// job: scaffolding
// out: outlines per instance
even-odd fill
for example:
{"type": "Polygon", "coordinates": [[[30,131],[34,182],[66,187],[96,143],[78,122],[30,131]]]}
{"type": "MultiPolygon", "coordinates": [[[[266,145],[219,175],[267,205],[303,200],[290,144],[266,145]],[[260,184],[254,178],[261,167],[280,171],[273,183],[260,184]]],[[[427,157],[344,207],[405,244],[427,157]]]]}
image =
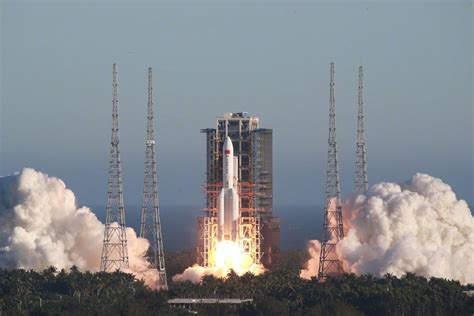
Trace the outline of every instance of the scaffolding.
{"type": "Polygon", "coordinates": [[[234,156],[238,158],[238,192],[240,199],[240,214],[239,237],[241,249],[252,258],[253,263],[265,263],[265,258],[274,254],[274,259],[267,260],[271,263],[278,262],[277,256],[279,251],[279,223],[272,214],[272,129],[259,129],[259,118],[244,113],[227,113],[217,118],[215,128],[202,129],[201,132],[206,134],[207,169],[204,190],[205,199],[204,216],[198,219],[198,263],[204,266],[212,266],[214,245],[211,240],[216,240],[217,224],[218,199],[223,185],[222,180],[222,147],[226,136],[230,137],[233,143],[234,151],[234,156]],[[278,238],[268,238],[261,232],[265,226],[272,227],[277,227],[272,235],[278,235],[278,238]],[[266,257],[265,249],[270,249],[266,257]]]}
{"type": "Polygon", "coordinates": [[[119,130],[118,97],[117,89],[118,85],[117,78],[117,67],[114,62],[112,73],[113,99],[112,97],[112,131],[110,153],[107,200],[105,226],[100,267],[100,271],[107,272],[112,272],[116,270],[129,267],[129,262],[126,232],[125,217],[125,212],[123,198],[123,189],[122,172],[119,145],[119,130]]]}
{"type": "Polygon", "coordinates": [[[248,254],[252,259],[252,263],[258,264],[261,263],[262,254],[261,249],[261,242],[262,238],[260,230],[260,215],[254,215],[256,216],[241,217],[239,226],[240,246],[244,253],[248,254]]]}
{"type": "Polygon", "coordinates": [[[201,238],[200,238],[203,242],[203,246],[200,252],[200,257],[202,257],[202,265],[206,267],[213,266],[215,263],[215,254],[214,254],[216,247],[218,226],[217,225],[217,217],[212,217],[207,216],[203,217],[199,217],[199,221],[202,233],[201,238]]]}
{"type": "MultiPolygon", "coordinates": [[[[239,229],[238,238],[240,243],[240,247],[245,254],[249,255],[252,259],[252,263],[256,264],[261,263],[262,253],[262,242],[263,238],[261,232],[262,227],[259,213],[262,211],[253,207],[240,207],[239,229]]],[[[199,218],[199,231],[202,231],[198,239],[203,241],[198,254],[201,258],[201,264],[206,267],[211,266],[215,263],[214,258],[214,251],[216,246],[217,236],[217,206],[214,204],[209,207],[205,207],[204,210],[207,215],[199,218]]],[[[238,193],[240,197],[250,201],[253,201],[253,190],[249,189],[253,185],[247,182],[238,185],[238,193]]],[[[222,183],[213,183],[206,186],[206,193],[209,199],[213,201],[218,198],[222,187],[222,183]]]]}
{"type": "Polygon", "coordinates": [[[336,121],[335,86],[334,75],[335,77],[334,63],[330,63],[330,82],[329,105],[329,124],[328,147],[328,154],[326,180],[326,197],[324,219],[324,230],[321,244],[319,270],[318,271],[318,279],[323,282],[327,277],[340,275],[344,274],[342,262],[338,258],[336,250],[337,243],[344,238],[344,234],[340,193],[339,164],[338,157],[336,135],[336,121]]]}

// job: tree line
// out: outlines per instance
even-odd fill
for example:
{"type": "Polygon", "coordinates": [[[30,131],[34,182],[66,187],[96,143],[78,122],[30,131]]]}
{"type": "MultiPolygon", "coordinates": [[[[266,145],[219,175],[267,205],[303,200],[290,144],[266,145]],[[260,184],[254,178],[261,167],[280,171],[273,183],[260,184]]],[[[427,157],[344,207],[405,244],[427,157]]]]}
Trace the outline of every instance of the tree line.
{"type": "MultiPolygon", "coordinates": [[[[400,278],[388,274],[381,278],[368,275],[356,276],[352,274],[346,274],[337,278],[331,278],[321,283],[316,280],[304,280],[299,278],[297,265],[289,260],[278,269],[256,276],[249,274],[239,276],[232,271],[225,279],[206,275],[200,285],[189,282],[169,282],[169,291],[156,291],[146,287],[142,281],[137,280],[131,275],[119,272],[101,273],[80,272],[75,266],[67,271],[51,267],[41,272],[18,269],[12,270],[0,269],[0,315],[182,315],[189,315],[190,311],[170,306],[166,302],[171,298],[252,298],[253,302],[234,307],[222,305],[212,305],[196,307],[193,311],[199,315],[474,315],[474,298],[462,292],[474,286],[462,286],[459,282],[437,278],[428,279],[409,273],[400,278]]],[[[168,262],[168,275],[172,276],[172,271],[182,272],[192,258],[192,252],[181,252],[168,262]]]]}

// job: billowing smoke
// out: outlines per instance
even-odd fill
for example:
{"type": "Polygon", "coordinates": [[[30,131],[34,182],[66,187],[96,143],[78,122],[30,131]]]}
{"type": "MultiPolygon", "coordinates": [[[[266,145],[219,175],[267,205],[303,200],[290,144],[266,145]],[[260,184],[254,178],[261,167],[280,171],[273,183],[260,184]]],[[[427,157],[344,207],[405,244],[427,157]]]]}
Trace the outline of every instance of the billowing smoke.
{"type": "Polygon", "coordinates": [[[319,260],[321,245],[319,241],[317,240],[311,240],[308,244],[308,251],[310,255],[310,259],[308,261],[305,268],[301,270],[300,275],[300,277],[306,279],[310,279],[317,276],[319,267],[319,260]]]}
{"type": "Polygon", "coordinates": [[[235,242],[226,240],[218,242],[213,256],[215,263],[213,267],[203,267],[196,264],[186,269],[182,274],[178,274],[173,277],[173,281],[183,281],[188,280],[197,283],[201,281],[203,276],[208,275],[212,275],[221,278],[226,277],[231,270],[240,276],[248,272],[252,273],[256,275],[263,273],[265,269],[262,264],[254,264],[250,255],[242,250],[238,242],[235,242]]]}
{"type": "Polygon", "coordinates": [[[338,244],[338,255],[343,262],[345,271],[361,274],[369,273],[379,276],[389,273],[399,277],[408,272],[427,277],[439,277],[458,280],[462,283],[474,283],[474,219],[466,202],[457,198],[451,187],[440,180],[429,175],[417,173],[406,184],[380,183],[372,187],[366,196],[353,196],[343,204],[344,223],[346,230],[346,237],[338,244]]]}
{"type": "Polygon", "coordinates": [[[186,281],[190,281],[194,283],[198,283],[201,282],[203,276],[207,275],[211,275],[222,278],[226,276],[228,272],[226,269],[222,269],[210,267],[208,268],[200,266],[196,264],[191,267],[186,268],[183,273],[173,276],[172,280],[176,282],[186,281]]]}
{"type": "MultiPolygon", "coordinates": [[[[5,177],[0,177],[0,268],[18,268],[42,270],[50,266],[67,269],[75,265],[82,271],[99,271],[100,263],[104,226],[90,209],[85,207],[77,208],[74,194],[71,190],[67,189],[63,181],[34,170],[26,168],[19,173],[5,177]]],[[[143,279],[151,288],[156,288],[158,284],[158,275],[156,270],[151,270],[145,256],[149,245],[147,240],[137,237],[132,228],[127,228],[128,250],[130,267],[125,271],[133,274],[139,279],[143,279]]]]}
{"type": "MultiPolygon", "coordinates": [[[[191,267],[186,268],[183,273],[173,276],[172,280],[176,282],[185,281],[190,281],[194,283],[200,283],[203,277],[207,275],[212,275],[219,278],[224,278],[227,276],[231,269],[225,267],[203,267],[196,264],[191,267]]],[[[249,272],[255,275],[258,275],[264,272],[265,270],[264,266],[260,264],[254,264],[251,268],[246,271],[237,271],[232,269],[238,275],[242,275],[247,272],[249,272]]]]}

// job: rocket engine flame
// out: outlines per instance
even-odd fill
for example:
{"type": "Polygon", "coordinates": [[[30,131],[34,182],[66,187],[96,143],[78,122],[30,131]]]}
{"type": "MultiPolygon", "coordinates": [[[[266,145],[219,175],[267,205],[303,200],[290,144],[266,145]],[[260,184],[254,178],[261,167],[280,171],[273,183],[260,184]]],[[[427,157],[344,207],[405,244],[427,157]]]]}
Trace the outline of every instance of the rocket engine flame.
{"type": "MultiPolygon", "coordinates": [[[[345,271],[360,274],[370,273],[379,276],[389,273],[399,277],[408,272],[412,272],[425,277],[437,277],[458,280],[462,283],[474,283],[474,218],[466,202],[457,198],[451,187],[439,179],[425,174],[416,173],[408,183],[401,184],[384,182],[374,185],[365,196],[354,196],[345,201],[343,208],[344,224],[347,231],[346,237],[340,241],[337,248],[339,259],[343,261],[345,271]]],[[[317,274],[317,268],[313,271],[314,266],[308,265],[309,271],[302,270],[301,278],[317,274]]],[[[311,259],[318,259],[316,255],[313,250],[311,259]]]]}
{"type": "Polygon", "coordinates": [[[238,273],[242,268],[244,254],[237,243],[229,240],[225,240],[218,243],[216,247],[215,256],[216,267],[223,269],[228,270],[232,269],[238,273]]]}
{"type": "Polygon", "coordinates": [[[238,242],[226,241],[222,241],[217,244],[215,255],[216,267],[226,272],[226,274],[231,270],[235,271],[238,275],[242,275],[248,272],[255,274],[260,274],[264,270],[262,265],[257,265],[253,263],[250,254],[244,252],[241,248],[238,242]]]}
{"type": "Polygon", "coordinates": [[[215,257],[215,265],[212,267],[204,267],[197,265],[187,268],[182,274],[178,274],[173,277],[173,281],[184,281],[188,280],[197,283],[201,282],[203,276],[208,275],[212,275],[221,278],[225,278],[231,270],[240,276],[248,272],[258,275],[264,272],[265,268],[260,264],[254,264],[250,255],[244,252],[241,248],[238,242],[228,240],[224,240],[217,243],[214,255],[215,257]]]}

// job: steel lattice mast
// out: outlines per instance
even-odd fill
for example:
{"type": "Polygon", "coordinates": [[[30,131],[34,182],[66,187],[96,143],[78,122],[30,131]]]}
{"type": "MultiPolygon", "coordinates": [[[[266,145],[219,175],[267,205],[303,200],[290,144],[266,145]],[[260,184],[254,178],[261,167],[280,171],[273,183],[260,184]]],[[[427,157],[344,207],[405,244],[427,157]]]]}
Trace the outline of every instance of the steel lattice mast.
{"type": "Polygon", "coordinates": [[[355,193],[360,194],[366,194],[368,190],[368,183],[367,168],[366,153],[364,131],[364,122],[363,99],[363,67],[361,66],[359,67],[358,88],[358,106],[357,129],[356,152],[355,175],[355,193]]]}
{"type": "Polygon", "coordinates": [[[318,275],[318,280],[323,281],[329,276],[339,275],[343,273],[342,262],[337,258],[336,247],[338,241],[344,237],[342,217],[342,210],[340,198],[340,186],[337,147],[336,135],[335,108],[335,95],[334,88],[335,84],[334,77],[334,63],[330,63],[330,94],[329,101],[330,105],[329,120],[328,153],[326,187],[325,215],[323,236],[321,245],[320,260],[318,275]]]}
{"type": "Polygon", "coordinates": [[[152,76],[152,67],[148,68],[148,90],[147,123],[147,131],[145,157],[143,201],[141,213],[141,220],[140,237],[148,239],[150,243],[148,257],[152,268],[158,270],[159,276],[160,287],[166,289],[167,287],[167,282],[164,257],[164,252],[160,220],[159,207],[157,177],[157,169],[156,165],[155,146],[154,128],[153,119],[153,99],[152,76]]]}
{"type": "Polygon", "coordinates": [[[111,272],[129,266],[125,220],[125,215],[123,198],[122,175],[119,146],[118,100],[117,93],[117,74],[116,65],[114,62],[113,67],[113,85],[112,112],[112,130],[109,165],[108,190],[106,212],[106,218],[100,271],[111,272]]]}

